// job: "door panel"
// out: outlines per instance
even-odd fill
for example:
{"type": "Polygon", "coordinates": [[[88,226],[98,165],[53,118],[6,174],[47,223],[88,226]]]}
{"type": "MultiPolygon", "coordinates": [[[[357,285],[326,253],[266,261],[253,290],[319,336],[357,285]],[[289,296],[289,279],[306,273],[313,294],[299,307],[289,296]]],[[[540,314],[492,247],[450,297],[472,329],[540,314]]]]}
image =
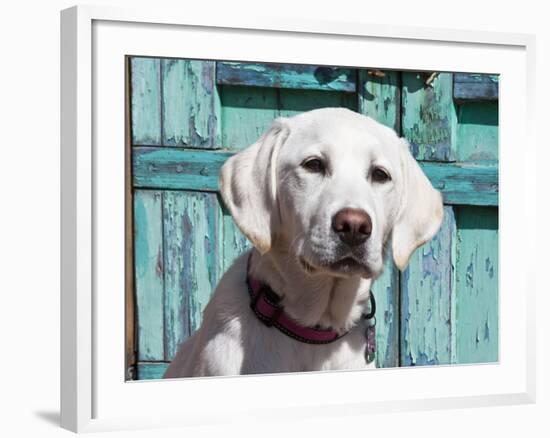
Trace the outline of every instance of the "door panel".
{"type": "Polygon", "coordinates": [[[132,145],[160,145],[162,137],[161,122],[161,92],[160,85],[161,81],[160,68],[160,60],[149,58],[131,58],[130,63],[131,97],[131,117],[132,145]]]}
{"type": "Polygon", "coordinates": [[[432,72],[403,72],[402,77],[402,128],[403,136],[408,139],[411,145],[411,151],[417,160],[430,161],[454,161],[456,157],[455,147],[456,125],[456,112],[453,99],[453,75],[449,73],[440,73],[427,85],[432,72]]]}
{"type": "Polygon", "coordinates": [[[456,318],[457,322],[456,336],[457,346],[457,363],[468,363],[493,362],[498,360],[498,215],[496,209],[473,207],[461,207],[458,214],[458,237],[461,242],[457,254],[457,300],[456,304],[457,314],[456,318]]]}
{"type": "Polygon", "coordinates": [[[277,89],[239,86],[221,86],[220,91],[222,106],[222,140],[224,147],[233,150],[242,149],[252,144],[266,131],[278,114],[277,100],[278,102],[277,89]]]}
{"type": "Polygon", "coordinates": [[[455,258],[456,226],[453,208],[448,206],[444,210],[444,218],[443,223],[437,235],[430,241],[414,252],[409,263],[409,267],[403,273],[401,283],[403,301],[401,311],[402,342],[401,349],[401,365],[429,365],[448,364],[452,362],[453,345],[451,337],[453,321],[453,313],[452,305],[455,288],[454,268],[455,258]]]}
{"type": "Polygon", "coordinates": [[[168,146],[178,146],[190,148],[214,148],[219,147],[220,121],[218,117],[220,103],[215,82],[215,62],[209,61],[195,61],[171,59],[162,59],[161,63],[162,87],[162,111],[163,145],[168,146]]]}
{"type": "Polygon", "coordinates": [[[137,190],[134,195],[134,203],[135,291],[137,311],[137,344],[138,361],[152,361],[164,359],[164,341],[163,337],[164,329],[164,261],[162,191],[137,190]]]}

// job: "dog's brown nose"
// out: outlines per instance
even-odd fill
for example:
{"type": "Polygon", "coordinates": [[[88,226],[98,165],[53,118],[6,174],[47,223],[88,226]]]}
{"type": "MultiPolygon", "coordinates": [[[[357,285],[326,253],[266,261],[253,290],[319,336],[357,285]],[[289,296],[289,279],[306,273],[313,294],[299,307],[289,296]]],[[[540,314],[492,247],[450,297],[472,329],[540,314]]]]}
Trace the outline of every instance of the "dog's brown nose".
{"type": "Polygon", "coordinates": [[[351,208],[344,208],[335,215],[332,220],[332,228],[339,237],[341,241],[350,246],[356,246],[362,244],[368,239],[372,232],[372,222],[371,218],[364,210],[351,208]]]}

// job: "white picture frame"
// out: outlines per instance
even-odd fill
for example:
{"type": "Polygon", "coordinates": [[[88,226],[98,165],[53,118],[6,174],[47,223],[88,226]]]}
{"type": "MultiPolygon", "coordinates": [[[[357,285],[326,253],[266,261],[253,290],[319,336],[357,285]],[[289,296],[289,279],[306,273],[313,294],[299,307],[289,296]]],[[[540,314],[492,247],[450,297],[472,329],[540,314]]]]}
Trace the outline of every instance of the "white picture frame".
{"type": "Polygon", "coordinates": [[[535,352],[534,267],[517,254],[529,254],[534,246],[535,220],[522,205],[535,204],[535,171],[527,166],[526,157],[536,150],[531,122],[534,118],[534,35],[348,23],[286,20],[242,16],[239,20],[211,15],[207,17],[189,15],[187,11],[139,10],[104,7],[80,6],[61,11],[61,236],[61,426],[77,432],[234,422],[267,418],[275,412],[295,418],[403,410],[532,403],[535,397],[535,352]],[[471,71],[500,74],[500,255],[500,363],[384,370],[192,379],[174,381],[124,382],[124,351],[124,312],[120,309],[124,302],[124,140],[124,65],[123,54],[195,58],[236,59],[345,65],[362,65],[353,55],[358,47],[370,48],[377,67],[424,70],[471,71]],[[299,384],[302,391],[290,400],[284,393],[299,384]],[[519,143],[525,153],[512,156],[508,150],[519,143]],[[253,394],[270,393],[270,397],[259,404],[253,394]],[[192,403],[177,396],[182,393],[193,394],[192,403]],[[193,42],[192,46],[174,42],[174,38],[193,42]],[[233,394],[229,405],[223,394],[233,394]],[[522,223],[521,236],[513,231],[522,223]]]}

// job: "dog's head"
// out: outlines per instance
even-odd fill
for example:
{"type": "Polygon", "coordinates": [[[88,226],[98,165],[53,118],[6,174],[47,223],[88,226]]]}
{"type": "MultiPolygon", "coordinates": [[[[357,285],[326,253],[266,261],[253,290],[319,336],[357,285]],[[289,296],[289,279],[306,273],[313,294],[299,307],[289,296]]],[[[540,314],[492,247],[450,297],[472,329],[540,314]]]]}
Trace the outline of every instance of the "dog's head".
{"type": "Polygon", "coordinates": [[[308,274],[325,273],[337,276],[359,275],[374,279],[382,270],[385,244],[391,237],[393,258],[400,270],[405,268],[413,251],[435,235],[442,221],[443,207],[440,193],[434,189],[409,151],[407,142],[390,129],[369,118],[345,109],[326,108],[307,112],[290,118],[278,118],[257,142],[230,158],[222,167],[220,178],[221,194],[238,226],[261,253],[274,249],[290,252],[308,274]]]}

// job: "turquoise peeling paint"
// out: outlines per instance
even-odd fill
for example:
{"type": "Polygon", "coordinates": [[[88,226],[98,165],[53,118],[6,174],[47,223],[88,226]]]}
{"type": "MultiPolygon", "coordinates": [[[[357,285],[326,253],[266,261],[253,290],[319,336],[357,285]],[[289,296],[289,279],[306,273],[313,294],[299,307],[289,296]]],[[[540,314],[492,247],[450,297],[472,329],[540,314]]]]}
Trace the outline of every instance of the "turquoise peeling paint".
{"type": "Polygon", "coordinates": [[[451,302],[454,291],[454,269],[452,253],[455,247],[456,239],[456,225],[453,208],[445,206],[445,214],[443,223],[437,235],[413,254],[408,267],[402,278],[402,290],[403,304],[401,312],[401,335],[403,342],[401,350],[401,364],[406,365],[425,365],[450,364],[452,355],[451,328],[453,321],[451,302]]]}
{"type": "Polygon", "coordinates": [[[132,58],[130,67],[131,87],[132,91],[131,100],[131,110],[132,118],[131,122],[132,130],[132,144],[137,145],[160,145],[162,137],[161,126],[161,102],[160,79],[160,60],[148,58],[132,58]]]}
{"type": "Polygon", "coordinates": [[[137,190],[134,195],[134,207],[135,235],[134,239],[135,265],[135,283],[136,305],[140,310],[137,320],[138,359],[146,361],[153,360],[162,360],[164,356],[163,328],[164,270],[163,241],[162,232],[162,193],[158,191],[148,191],[137,190]]]}
{"type": "Polygon", "coordinates": [[[402,74],[402,134],[410,142],[413,155],[419,160],[440,161],[451,161],[455,160],[456,110],[453,102],[452,73],[440,73],[429,86],[425,84],[429,74],[407,72],[402,74]]]}
{"type": "Polygon", "coordinates": [[[225,85],[239,85],[274,88],[286,88],[303,90],[342,91],[352,93],[356,91],[356,70],[348,68],[338,68],[327,66],[317,66],[282,64],[272,64],[225,62],[219,62],[217,68],[217,83],[225,85]]]}
{"type": "Polygon", "coordinates": [[[161,60],[162,81],[162,92],[163,144],[171,146],[184,146],[190,148],[213,148],[220,144],[219,138],[220,132],[219,107],[220,103],[215,82],[215,63],[206,61],[193,61],[170,59],[161,60]]]}

